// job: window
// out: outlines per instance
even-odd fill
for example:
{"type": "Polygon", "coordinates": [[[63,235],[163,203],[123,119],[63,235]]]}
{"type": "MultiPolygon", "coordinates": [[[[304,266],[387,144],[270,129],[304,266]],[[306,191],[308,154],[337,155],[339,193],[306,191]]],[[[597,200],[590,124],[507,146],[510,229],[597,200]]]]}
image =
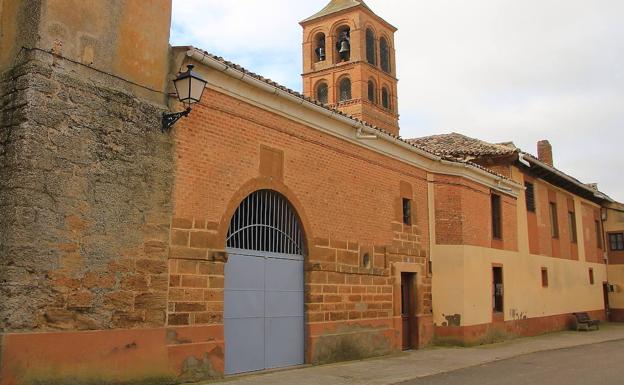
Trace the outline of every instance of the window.
{"type": "Polygon", "coordinates": [[[336,44],[337,57],[339,58],[339,61],[350,61],[350,28],[345,26],[346,27],[342,27],[338,30],[336,44]]]}
{"type": "Polygon", "coordinates": [[[600,221],[596,220],[595,221],[596,238],[597,246],[600,249],[604,248],[603,247],[602,234],[601,230],[600,221]]]}
{"type": "Polygon", "coordinates": [[[558,216],[557,211],[557,204],[553,202],[549,203],[550,212],[551,234],[552,238],[559,238],[558,216]]]}
{"type": "Polygon", "coordinates": [[[501,196],[493,194],[491,197],[491,208],[492,230],[492,237],[495,239],[502,239],[501,213],[501,196]]]}
{"type": "Polygon", "coordinates": [[[406,225],[410,225],[412,224],[411,205],[411,200],[406,198],[403,198],[403,223],[406,225]]]}
{"type": "Polygon", "coordinates": [[[322,33],[320,33],[316,35],[315,40],[315,58],[316,62],[325,61],[326,57],[325,35],[322,33]]]}
{"type": "Polygon", "coordinates": [[[577,226],[575,212],[571,211],[568,213],[569,221],[568,219],[569,227],[570,239],[572,243],[577,243],[577,226]]]}
{"type": "Polygon", "coordinates": [[[369,80],[368,83],[368,100],[373,103],[376,103],[376,90],[375,83],[371,80],[369,80]]]}
{"type": "Polygon", "coordinates": [[[594,272],[593,268],[589,268],[589,279],[590,285],[594,285],[594,272]]]}
{"type": "Polygon", "coordinates": [[[320,103],[327,104],[328,102],[328,87],[327,83],[323,82],[317,86],[316,97],[317,101],[322,102],[320,103]]]}
{"type": "Polygon", "coordinates": [[[366,268],[370,268],[371,266],[371,261],[370,254],[368,253],[364,253],[362,257],[362,267],[366,268]]]}
{"type": "Polygon", "coordinates": [[[381,62],[381,66],[382,70],[388,73],[390,73],[390,53],[388,43],[386,39],[382,37],[380,40],[380,48],[381,62]]]}
{"type": "Polygon", "coordinates": [[[388,90],[386,87],[383,87],[382,90],[382,106],[387,109],[390,109],[390,98],[388,90]]]}
{"type": "Polygon", "coordinates": [[[374,32],[370,29],[366,29],[366,52],[367,62],[373,65],[376,65],[376,49],[375,36],[374,32]]]}
{"type": "Polygon", "coordinates": [[[624,233],[616,233],[614,234],[609,234],[610,248],[613,251],[620,251],[624,250],[624,233]]]}
{"type": "Polygon", "coordinates": [[[542,268],[541,271],[541,273],[542,287],[546,288],[547,286],[548,288],[548,272],[547,268],[542,268]]]}
{"type": "Polygon", "coordinates": [[[493,312],[500,313],[504,312],[504,303],[503,299],[504,295],[503,282],[503,267],[493,267],[493,284],[492,288],[493,298],[493,312]]]}
{"type": "Polygon", "coordinates": [[[352,99],[351,92],[351,82],[349,78],[344,78],[340,81],[339,86],[339,101],[342,102],[347,101],[352,99]]]}
{"type": "Polygon", "coordinates": [[[527,211],[532,212],[536,212],[535,197],[534,185],[531,183],[525,182],[525,193],[526,205],[527,211]]]}

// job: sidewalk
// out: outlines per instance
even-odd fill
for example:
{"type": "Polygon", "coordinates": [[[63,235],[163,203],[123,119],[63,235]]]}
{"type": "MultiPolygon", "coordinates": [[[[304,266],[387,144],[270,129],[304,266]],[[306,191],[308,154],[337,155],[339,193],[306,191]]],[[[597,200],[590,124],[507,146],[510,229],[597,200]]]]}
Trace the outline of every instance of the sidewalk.
{"type": "Polygon", "coordinates": [[[387,357],[351,362],[309,367],[266,373],[260,373],[228,378],[220,381],[204,383],[205,384],[251,385],[387,385],[500,360],[535,352],[567,348],[624,339],[624,324],[604,324],[599,331],[585,332],[566,331],[535,337],[518,339],[497,344],[468,348],[442,348],[434,347],[422,350],[403,353],[387,357]]]}

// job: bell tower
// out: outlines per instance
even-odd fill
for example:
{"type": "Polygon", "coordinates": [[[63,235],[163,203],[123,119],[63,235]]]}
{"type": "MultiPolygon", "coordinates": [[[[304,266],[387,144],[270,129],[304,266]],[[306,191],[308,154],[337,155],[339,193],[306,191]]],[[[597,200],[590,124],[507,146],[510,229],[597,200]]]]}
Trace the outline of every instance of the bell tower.
{"type": "Polygon", "coordinates": [[[300,22],[303,29],[303,89],[305,95],[394,134],[399,136],[396,68],[394,44],[394,33],[398,30],[376,14],[361,0],[331,0],[329,4],[318,13],[300,22]]]}

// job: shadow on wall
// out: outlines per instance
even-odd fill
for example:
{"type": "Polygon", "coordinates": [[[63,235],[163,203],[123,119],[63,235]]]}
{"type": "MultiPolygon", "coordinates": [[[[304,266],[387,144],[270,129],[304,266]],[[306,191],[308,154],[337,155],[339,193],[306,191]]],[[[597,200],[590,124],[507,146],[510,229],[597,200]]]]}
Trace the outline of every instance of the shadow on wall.
{"type": "Polygon", "coordinates": [[[341,328],[336,334],[326,335],[320,336],[314,343],[312,355],[312,364],[323,364],[362,359],[390,354],[394,350],[392,342],[389,336],[383,330],[373,329],[358,325],[341,328]]]}

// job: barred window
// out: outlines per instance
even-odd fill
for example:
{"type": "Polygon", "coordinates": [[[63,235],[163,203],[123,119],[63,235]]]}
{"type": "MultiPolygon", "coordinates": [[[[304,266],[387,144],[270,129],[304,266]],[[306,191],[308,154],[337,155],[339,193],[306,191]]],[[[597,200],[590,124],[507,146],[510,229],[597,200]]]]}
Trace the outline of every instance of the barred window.
{"type": "Polygon", "coordinates": [[[344,78],[340,81],[339,86],[339,101],[342,102],[347,101],[352,99],[351,90],[351,82],[349,78],[344,78]]]}
{"type": "Polygon", "coordinates": [[[406,225],[411,225],[412,223],[411,203],[412,203],[410,199],[406,198],[403,198],[403,223],[406,225]]]}
{"type": "Polygon", "coordinates": [[[376,54],[375,37],[374,33],[371,29],[367,29],[366,32],[366,52],[367,62],[373,65],[377,65],[376,58],[376,54]]]}
{"type": "Polygon", "coordinates": [[[559,231],[558,220],[557,205],[554,201],[549,203],[550,214],[551,234],[552,238],[559,238],[559,231]]]}
{"type": "Polygon", "coordinates": [[[569,227],[570,239],[572,243],[577,243],[577,229],[576,217],[575,212],[571,211],[568,213],[569,219],[569,227]]]}
{"type": "Polygon", "coordinates": [[[501,196],[493,194],[491,196],[491,205],[492,227],[492,235],[494,239],[502,239],[502,223],[501,196]]]}
{"type": "Polygon", "coordinates": [[[613,251],[620,251],[624,250],[624,233],[611,233],[613,234],[609,234],[610,248],[613,251]]]}
{"type": "Polygon", "coordinates": [[[376,90],[375,83],[371,80],[369,80],[368,83],[368,100],[373,103],[376,103],[376,90]]]}
{"type": "Polygon", "coordinates": [[[390,52],[388,43],[386,39],[382,37],[380,40],[380,48],[381,62],[381,66],[382,70],[388,73],[390,73],[390,52]]]}
{"type": "Polygon", "coordinates": [[[324,104],[328,104],[328,87],[327,83],[322,82],[324,83],[321,83],[317,86],[316,99],[320,102],[324,104]]]}
{"type": "Polygon", "coordinates": [[[532,212],[536,212],[535,195],[534,187],[533,183],[525,182],[525,194],[527,211],[532,212]]]}
{"type": "Polygon", "coordinates": [[[603,247],[603,241],[601,228],[600,221],[596,220],[595,221],[596,238],[597,246],[600,249],[604,248],[603,247]]]}
{"type": "Polygon", "coordinates": [[[387,88],[383,86],[382,91],[382,106],[387,109],[390,109],[391,106],[390,101],[390,96],[387,88]]]}

